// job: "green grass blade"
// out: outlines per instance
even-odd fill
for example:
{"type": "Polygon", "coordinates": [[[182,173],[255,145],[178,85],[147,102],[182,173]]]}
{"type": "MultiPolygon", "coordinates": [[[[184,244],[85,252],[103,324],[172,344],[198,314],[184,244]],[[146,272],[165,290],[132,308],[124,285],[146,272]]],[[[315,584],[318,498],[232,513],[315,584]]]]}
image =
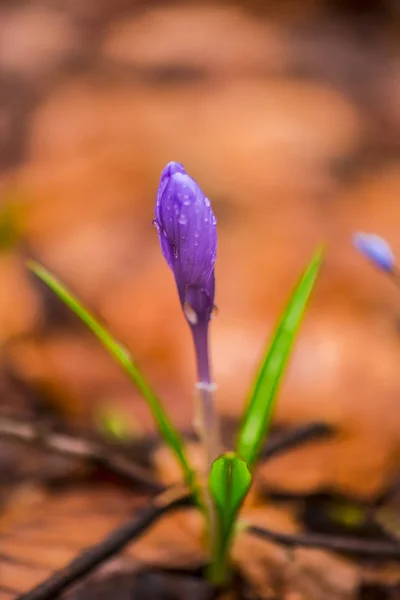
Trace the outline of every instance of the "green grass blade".
{"type": "Polygon", "coordinates": [[[280,382],[289,358],[292,346],[320,268],[323,256],[323,248],[317,250],[301,277],[288,302],[282,317],[276,329],[260,368],[241,422],[237,443],[237,452],[250,466],[254,465],[262,446],[273,412],[276,396],[280,382]]]}
{"type": "Polygon", "coordinates": [[[209,477],[209,487],[215,510],[215,525],[213,554],[210,569],[210,578],[212,582],[218,584],[223,583],[226,577],[227,560],[234,527],[238,513],[251,484],[251,475],[247,465],[240,457],[233,453],[226,453],[218,458],[212,465],[209,477]]]}
{"type": "Polygon", "coordinates": [[[127,350],[119,343],[113,337],[84,307],[77,298],[72,295],[70,291],[40,264],[30,261],[28,265],[38,278],[42,280],[86,325],[94,334],[113,357],[122,367],[139,390],[147,403],[157,424],[160,434],[175,454],[182,468],[186,483],[194,490],[195,484],[194,473],[190,466],[186,457],[183,441],[179,433],[169,419],[159,400],[132,360],[127,350]]]}

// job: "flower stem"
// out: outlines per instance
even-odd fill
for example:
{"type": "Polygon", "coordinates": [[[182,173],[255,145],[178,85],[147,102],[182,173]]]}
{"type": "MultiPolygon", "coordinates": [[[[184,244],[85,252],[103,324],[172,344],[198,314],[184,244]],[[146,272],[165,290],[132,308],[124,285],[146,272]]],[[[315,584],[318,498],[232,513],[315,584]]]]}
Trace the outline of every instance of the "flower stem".
{"type": "MultiPolygon", "coordinates": [[[[213,566],[218,552],[219,545],[217,521],[217,516],[208,487],[208,479],[212,464],[217,459],[221,452],[220,426],[213,400],[213,393],[215,386],[211,380],[208,347],[208,322],[197,324],[192,327],[197,362],[198,380],[196,386],[198,393],[196,400],[198,404],[195,425],[204,448],[206,457],[206,462],[204,490],[204,506],[206,510],[206,516],[208,532],[208,540],[211,556],[211,562],[213,566]]],[[[214,567],[209,570],[209,579],[214,580],[214,567]]]]}
{"type": "Polygon", "coordinates": [[[213,398],[213,394],[215,387],[211,380],[209,361],[208,344],[208,323],[200,324],[192,328],[194,342],[196,353],[198,377],[198,381],[196,387],[199,393],[199,398],[200,402],[198,420],[199,433],[205,448],[207,472],[209,470],[213,462],[219,455],[221,450],[220,429],[218,416],[215,410],[213,398]]]}

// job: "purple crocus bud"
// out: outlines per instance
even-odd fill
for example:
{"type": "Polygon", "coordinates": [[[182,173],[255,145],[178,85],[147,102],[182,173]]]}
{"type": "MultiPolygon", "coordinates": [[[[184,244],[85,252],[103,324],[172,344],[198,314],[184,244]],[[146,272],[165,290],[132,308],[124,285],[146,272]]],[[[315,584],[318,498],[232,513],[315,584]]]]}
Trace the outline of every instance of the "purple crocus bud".
{"type": "Polygon", "coordinates": [[[374,234],[373,234],[359,232],[353,235],[353,241],[355,248],[370,260],[379,268],[387,272],[392,272],[395,264],[395,257],[388,243],[382,238],[374,234]]]}
{"type": "Polygon", "coordinates": [[[155,220],[163,254],[174,275],[184,313],[192,331],[197,363],[198,381],[196,386],[199,392],[200,404],[198,427],[200,436],[205,446],[209,469],[221,451],[218,420],[213,403],[212,393],[215,387],[211,379],[208,345],[208,333],[209,323],[214,304],[215,285],[214,268],[217,246],[216,220],[209,201],[198,185],[186,172],[182,164],[171,161],[163,170],[156,199],[155,220]]]}
{"type": "Polygon", "coordinates": [[[204,322],[208,323],[213,308],[215,291],[214,268],[217,244],[216,221],[210,203],[198,185],[186,172],[182,164],[175,162],[169,162],[162,172],[156,200],[155,219],[163,254],[174,275],[180,299],[186,318],[192,327],[204,322]]]}

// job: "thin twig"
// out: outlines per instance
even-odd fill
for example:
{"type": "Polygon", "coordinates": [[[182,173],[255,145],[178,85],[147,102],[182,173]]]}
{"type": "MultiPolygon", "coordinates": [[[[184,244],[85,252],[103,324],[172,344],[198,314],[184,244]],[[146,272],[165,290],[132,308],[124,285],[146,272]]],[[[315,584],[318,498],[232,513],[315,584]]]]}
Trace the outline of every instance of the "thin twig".
{"type": "Polygon", "coordinates": [[[176,508],[194,505],[192,495],[182,488],[170,488],[155,498],[141,513],[119,527],[101,542],[85,550],[64,568],[56,572],[46,580],[28,592],[19,596],[16,600],[53,600],[69,587],[83,578],[108,559],[119,552],[147,529],[163,514],[176,508]]]}
{"type": "Polygon", "coordinates": [[[135,484],[139,483],[146,486],[149,490],[160,493],[165,488],[159,483],[143,468],[122,454],[101,443],[70,434],[57,432],[44,429],[30,422],[12,419],[8,417],[0,416],[0,437],[16,440],[28,444],[35,444],[42,449],[68,457],[82,459],[103,467],[135,484]]]}
{"type": "Polygon", "coordinates": [[[336,536],[303,533],[297,534],[289,534],[278,532],[265,528],[254,525],[248,525],[245,530],[252,535],[289,547],[301,547],[316,548],[374,558],[390,558],[400,560],[400,544],[389,541],[360,540],[355,538],[347,538],[336,536]]]}
{"type": "Polygon", "coordinates": [[[269,440],[261,452],[260,457],[260,461],[266,461],[286,451],[308,442],[326,438],[334,434],[334,429],[326,423],[320,422],[315,422],[300,426],[292,430],[286,431],[280,434],[276,434],[273,438],[269,440]]]}

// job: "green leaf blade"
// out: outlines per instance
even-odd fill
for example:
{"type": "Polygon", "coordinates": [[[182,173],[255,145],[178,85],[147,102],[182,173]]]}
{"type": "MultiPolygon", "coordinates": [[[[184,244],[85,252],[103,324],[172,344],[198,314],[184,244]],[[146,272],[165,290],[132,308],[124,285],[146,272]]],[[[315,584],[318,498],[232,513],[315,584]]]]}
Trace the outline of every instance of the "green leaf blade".
{"type": "Polygon", "coordinates": [[[225,579],[227,558],[234,527],[238,513],[250,487],[252,478],[247,463],[234,453],[226,453],[213,462],[209,476],[209,490],[215,509],[215,521],[214,544],[211,568],[211,578],[214,583],[220,583],[225,579]]]}
{"type": "Polygon", "coordinates": [[[324,252],[322,248],[319,248],[304,271],[285,308],[283,315],[276,328],[259,370],[241,422],[236,448],[237,454],[245,460],[250,467],[254,464],[260,451],[269,425],[272,417],[276,396],[282,376],[288,362],[293,344],[321,266],[324,252]]]}
{"type": "Polygon", "coordinates": [[[98,339],[109,353],[120,365],[135,384],[147,403],[157,424],[160,434],[175,454],[181,466],[186,483],[194,492],[196,487],[194,473],[186,457],[183,440],[167,415],[161,403],[132,360],[128,351],[118,342],[112,336],[68,289],[47,270],[41,265],[31,260],[28,264],[31,271],[57,295],[80,319],[98,339]]]}

